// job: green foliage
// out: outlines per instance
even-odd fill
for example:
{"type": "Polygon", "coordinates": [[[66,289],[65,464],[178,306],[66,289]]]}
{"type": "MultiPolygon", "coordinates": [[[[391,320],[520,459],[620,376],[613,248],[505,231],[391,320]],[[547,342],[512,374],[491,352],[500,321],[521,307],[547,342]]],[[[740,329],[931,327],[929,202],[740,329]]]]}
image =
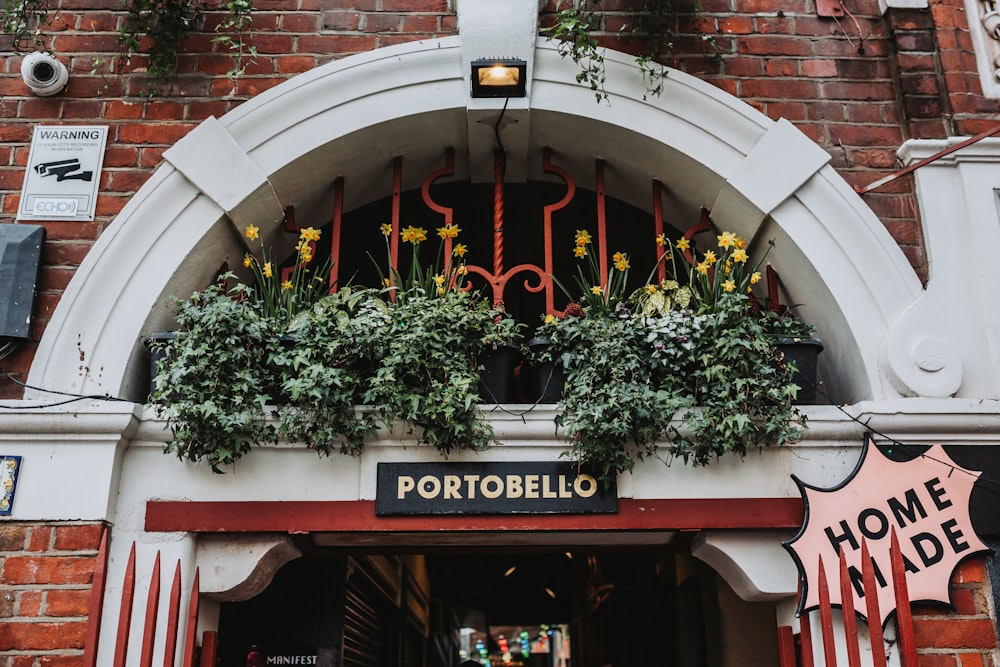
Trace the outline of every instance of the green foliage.
{"type": "Polygon", "coordinates": [[[162,91],[167,82],[175,73],[177,54],[181,40],[196,29],[202,14],[201,3],[197,0],[124,0],[126,15],[118,36],[118,44],[122,57],[128,58],[135,53],[140,52],[144,38],[150,39],[146,52],[149,58],[147,73],[153,80],[145,93],[150,96],[154,96],[162,91]]]}
{"type": "Polygon", "coordinates": [[[282,382],[282,391],[287,399],[278,409],[281,433],[288,441],[302,442],[325,456],[337,451],[342,454],[357,455],[361,453],[365,438],[376,433],[377,424],[373,413],[354,407],[361,401],[375,363],[376,351],[386,335],[390,321],[389,309],[370,290],[345,288],[326,297],[294,319],[289,331],[295,344],[286,346],[276,363],[282,382]]]}
{"type": "Polygon", "coordinates": [[[311,227],[301,229],[298,242],[295,247],[295,263],[288,274],[284,275],[274,257],[264,248],[258,227],[250,225],[245,228],[245,235],[249,241],[259,241],[259,256],[249,252],[244,256],[243,267],[251,269],[254,278],[251,288],[253,296],[265,317],[273,317],[287,324],[299,313],[307,311],[331,290],[330,278],[333,265],[330,259],[318,265],[313,264],[316,245],[321,236],[321,231],[311,227]]]}
{"type": "Polygon", "coordinates": [[[763,278],[759,269],[771,246],[752,265],[745,240],[728,231],[717,235],[713,246],[699,250],[688,237],[673,242],[662,235],[656,240],[662,251],[645,286],[625,296],[629,257],[617,252],[611,259],[607,280],[602,277],[589,232],[577,230],[574,254],[583,262],[576,279],[579,303],[570,303],[562,320],[548,315],[537,334],[553,341],[545,353],[561,363],[567,378],[556,423],[572,444],[565,454],[590,466],[605,479],[633,468],[636,461],[661,453],[694,465],[706,465],[728,452],[743,456],[754,447],[785,444],[800,438],[806,421],[792,405],[799,387],[793,382],[795,367],[783,361],[775,351],[775,335],[812,335],[813,328],[794,317],[785,307],[765,306],[750,293],[763,278]],[[652,281],[660,267],[666,276],[658,282],[652,281]]]}
{"type": "Polygon", "coordinates": [[[483,450],[494,441],[491,425],[479,418],[478,402],[479,358],[485,344],[499,344],[499,333],[494,321],[503,314],[491,308],[485,300],[471,293],[452,289],[440,294],[425,294],[414,291],[390,305],[390,322],[381,347],[383,351],[365,401],[374,405],[387,425],[398,419],[409,425],[410,431],[417,434],[420,443],[432,445],[445,456],[457,449],[483,450]]]}
{"type": "MultiPolygon", "coordinates": [[[[186,37],[198,30],[202,22],[205,5],[199,0],[122,0],[121,7],[126,16],[119,30],[117,41],[119,51],[113,60],[127,60],[137,53],[147,53],[149,60],[146,70],[151,82],[143,92],[144,96],[153,97],[164,94],[167,85],[176,72],[176,61],[181,43],[186,37]]],[[[44,30],[49,21],[50,0],[3,0],[0,15],[0,34],[10,35],[13,52],[22,53],[30,47],[36,50],[46,50],[49,36],[44,30]]],[[[247,57],[257,57],[256,47],[246,42],[252,23],[253,0],[228,0],[224,5],[228,13],[215,29],[217,34],[212,41],[225,49],[232,59],[232,66],[226,75],[234,79],[245,73],[247,57]]],[[[94,70],[109,64],[106,59],[94,59],[94,70]]]]}
{"type": "Polygon", "coordinates": [[[43,32],[43,28],[49,21],[48,14],[50,7],[50,0],[3,0],[0,16],[0,33],[10,36],[11,40],[11,49],[16,53],[22,53],[31,48],[38,50],[47,50],[48,36],[43,32]]]}
{"type": "Polygon", "coordinates": [[[793,383],[794,366],[779,363],[771,340],[756,318],[746,317],[746,296],[727,294],[715,309],[699,314],[687,309],[673,309],[652,317],[634,314],[622,305],[614,315],[571,317],[542,324],[539,334],[553,340],[552,351],[564,366],[566,382],[557,423],[572,445],[565,455],[590,465],[605,479],[633,469],[635,461],[663,452],[693,465],[706,465],[729,451],[743,457],[750,448],[791,443],[800,437],[806,420],[792,405],[798,387],[793,383]]]}
{"type": "Polygon", "coordinates": [[[151,398],[161,416],[165,417],[174,434],[165,450],[189,461],[204,461],[217,473],[250,451],[251,445],[274,444],[279,440],[277,430],[266,418],[275,393],[272,377],[275,360],[281,355],[280,331],[273,319],[264,318],[247,298],[245,285],[226,290],[213,286],[178,304],[177,321],[180,329],[174,340],[163,345],[164,358],[157,368],[156,389],[151,398]]]}
{"type": "Polygon", "coordinates": [[[229,13],[226,17],[216,28],[217,36],[213,38],[212,42],[218,44],[227,50],[231,57],[232,65],[227,72],[227,76],[234,78],[241,76],[245,73],[247,63],[246,58],[255,58],[258,54],[256,47],[251,44],[246,43],[244,37],[249,33],[252,23],[253,0],[229,0],[225,5],[229,13]]]}
{"type": "MultiPolygon", "coordinates": [[[[607,100],[604,50],[593,33],[601,30],[604,22],[601,0],[567,0],[566,5],[560,2],[554,15],[554,24],[542,29],[542,33],[556,42],[560,55],[571,59],[581,68],[575,80],[589,86],[599,102],[607,100]]],[[[667,71],[662,62],[674,52],[679,31],[679,14],[676,0],[636,0],[634,9],[630,13],[633,20],[619,29],[619,36],[634,39],[640,46],[635,62],[642,73],[647,95],[658,96],[662,93],[667,71]]],[[[713,35],[704,32],[701,38],[715,50],[719,50],[713,35]]],[[[699,11],[700,7],[696,2],[692,4],[692,11],[699,11]]]]}

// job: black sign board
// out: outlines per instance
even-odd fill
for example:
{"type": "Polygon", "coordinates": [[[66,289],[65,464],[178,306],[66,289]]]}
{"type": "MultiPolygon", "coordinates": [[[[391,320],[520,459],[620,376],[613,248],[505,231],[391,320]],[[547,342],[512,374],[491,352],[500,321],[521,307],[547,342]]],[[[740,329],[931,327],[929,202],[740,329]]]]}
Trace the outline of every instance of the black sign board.
{"type": "Polygon", "coordinates": [[[377,476],[376,515],[460,514],[597,513],[617,513],[617,490],[614,482],[605,485],[573,462],[541,462],[379,463],[377,476]]]}

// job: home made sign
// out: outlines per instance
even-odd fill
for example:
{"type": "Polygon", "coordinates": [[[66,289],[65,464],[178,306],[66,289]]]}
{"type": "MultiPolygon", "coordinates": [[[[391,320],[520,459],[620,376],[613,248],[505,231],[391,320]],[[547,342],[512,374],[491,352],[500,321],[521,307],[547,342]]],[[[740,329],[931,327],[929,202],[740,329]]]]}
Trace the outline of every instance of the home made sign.
{"type": "Polygon", "coordinates": [[[801,491],[806,507],[804,523],[797,536],[784,544],[796,561],[803,586],[798,608],[801,613],[818,607],[819,562],[821,558],[830,583],[829,590],[832,604],[842,604],[837,575],[840,549],[844,551],[846,564],[853,584],[854,609],[865,610],[862,583],[862,541],[866,542],[879,590],[879,607],[882,624],[895,609],[889,552],[892,532],[896,534],[903,559],[910,600],[949,602],[949,584],[953,570],[961,560],[988,549],[973,531],[969,513],[969,501],[973,486],[981,473],[957,467],[939,444],[908,462],[893,462],[871,445],[871,437],[866,435],[861,459],[849,478],[836,487],[825,489],[810,486],[793,476],[801,491]]]}

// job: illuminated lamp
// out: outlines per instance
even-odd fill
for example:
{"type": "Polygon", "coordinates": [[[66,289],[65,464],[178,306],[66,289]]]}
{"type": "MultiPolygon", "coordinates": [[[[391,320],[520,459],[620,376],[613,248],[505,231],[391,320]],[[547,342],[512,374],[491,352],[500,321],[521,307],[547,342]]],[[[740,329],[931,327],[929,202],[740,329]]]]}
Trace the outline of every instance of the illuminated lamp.
{"type": "Polygon", "coordinates": [[[472,61],[471,66],[472,70],[471,74],[472,98],[509,97],[524,97],[526,93],[526,61],[518,59],[500,58],[492,59],[479,59],[472,61]]]}

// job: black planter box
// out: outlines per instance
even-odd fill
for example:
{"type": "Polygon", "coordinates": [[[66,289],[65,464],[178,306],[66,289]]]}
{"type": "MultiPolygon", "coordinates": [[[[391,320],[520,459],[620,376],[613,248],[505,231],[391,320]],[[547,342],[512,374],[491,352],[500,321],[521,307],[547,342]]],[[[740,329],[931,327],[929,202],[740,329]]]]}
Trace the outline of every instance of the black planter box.
{"type": "Polygon", "coordinates": [[[775,338],[775,345],[779,356],[785,360],[794,363],[797,369],[793,379],[799,388],[794,404],[815,404],[817,393],[817,362],[819,353],[823,350],[823,344],[816,338],[775,338]]]}
{"type": "Polygon", "coordinates": [[[501,346],[494,349],[489,349],[484,352],[481,361],[483,368],[479,382],[479,396],[481,401],[486,404],[512,403],[516,396],[515,369],[521,360],[521,353],[517,348],[509,346],[501,346]]]}

